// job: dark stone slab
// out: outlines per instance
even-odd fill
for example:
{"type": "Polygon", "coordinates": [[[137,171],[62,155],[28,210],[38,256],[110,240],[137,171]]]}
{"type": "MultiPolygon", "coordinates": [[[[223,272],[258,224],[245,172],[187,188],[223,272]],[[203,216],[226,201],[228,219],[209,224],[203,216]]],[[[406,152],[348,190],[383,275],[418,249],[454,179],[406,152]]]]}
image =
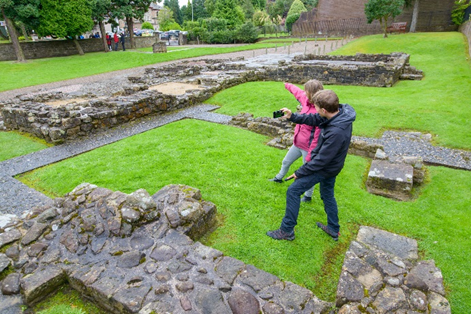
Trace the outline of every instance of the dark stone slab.
{"type": "Polygon", "coordinates": [[[309,290],[300,286],[294,284],[290,282],[286,282],[285,287],[282,292],[279,298],[281,304],[285,309],[289,309],[295,312],[301,312],[305,307],[308,301],[313,297],[313,293],[309,290]]]}
{"type": "Polygon", "coordinates": [[[11,229],[11,230],[4,232],[0,234],[0,248],[1,248],[5,245],[19,240],[20,238],[21,240],[22,235],[20,231],[16,229],[11,229]]]}
{"type": "Polygon", "coordinates": [[[246,265],[242,262],[238,260],[231,257],[226,256],[221,259],[221,260],[216,266],[216,273],[225,281],[229,284],[232,285],[232,284],[237,276],[245,266],[246,265]]]}
{"type": "Polygon", "coordinates": [[[260,314],[260,305],[256,297],[244,290],[240,289],[233,289],[230,293],[228,297],[228,302],[231,309],[234,314],[260,314]]]}
{"type": "Polygon", "coordinates": [[[360,283],[351,275],[347,272],[343,271],[340,276],[338,285],[337,289],[336,304],[337,307],[341,307],[345,304],[349,302],[359,302],[364,296],[364,289],[361,283],[360,283]]]}
{"type": "Polygon", "coordinates": [[[410,272],[406,277],[404,281],[406,286],[424,291],[424,292],[431,291],[444,295],[445,293],[443,283],[443,279],[441,271],[436,267],[433,259],[428,261],[422,261],[417,264],[410,272]]]}
{"type": "Polygon", "coordinates": [[[197,311],[201,313],[214,314],[232,314],[232,312],[228,305],[224,301],[223,296],[219,290],[215,288],[213,289],[204,287],[196,291],[192,297],[193,298],[192,303],[197,311]]]}
{"type": "Polygon", "coordinates": [[[429,292],[428,295],[429,306],[430,312],[432,314],[450,314],[452,313],[451,309],[450,304],[447,299],[446,299],[441,295],[434,292],[429,292]]]}
{"type": "Polygon", "coordinates": [[[117,293],[113,295],[112,303],[114,301],[118,303],[119,307],[123,306],[125,310],[132,313],[136,313],[142,308],[143,302],[147,295],[150,291],[152,287],[150,283],[143,283],[136,286],[127,286],[121,287],[117,293]]]}
{"type": "Polygon", "coordinates": [[[22,245],[27,245],[34,241],[38,239],[49,226],[48,224],[43,223],[35,222],[22,239],[21,242],[22,245]]]}
{"type": "Polygon", "coordinates": [[[1,283],[1,291],[3,295],[10,295],[19,294],[20,290],[20,281],[21,275],[18,273],[12,273],[5,277],[5,278],[1,283]]]}
{"type": "Polygon", "coordinates": [[[402,309],[409,309],[407,300],[403,290],[399,288],[387,287],[380,292],[373,303],[379,314],[383,314],[390,313],[397,310],[402,309]]]}
{"type": "Polygon", "coordinates": [[[247,265],[246,267],[235,280],[235,283],[239,283],[250,287],[257,292],[261,291],[265,287],[273,285],[280,280],[279,278],[262,270],[258,269],[251,265],[247,265]]]}
{"type": "Polygon", "coordinates": [[[0,273],[4,271],[11,263],[10,257],[9,259],[5,254],[1,253],[0,254],[0,273]]]}
{"type": "Polygon", "coordinates": [[[393,254],[398,257],[404,259],[416,260],[418,258],[417,247],[417,241],[395,234],[385,231],[370,227],[362,226],[359,231],[357,237],[357,241],[364,244],[368,246],[373,246],[383,251],[393,254]]]}

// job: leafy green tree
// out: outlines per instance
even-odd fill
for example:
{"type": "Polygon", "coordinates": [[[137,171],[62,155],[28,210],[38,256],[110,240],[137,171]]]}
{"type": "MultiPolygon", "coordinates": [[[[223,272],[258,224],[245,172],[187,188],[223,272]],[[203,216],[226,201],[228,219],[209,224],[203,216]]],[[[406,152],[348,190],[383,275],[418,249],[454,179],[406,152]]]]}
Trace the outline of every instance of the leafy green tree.
{"type": "Polygon", "coordinates": [[[247,20],[251,20],[254,14],[255,10],[253,5],[252,0],[244,0],[244,1],[241,6],[244,12],[245,18],[247,20]]]}
{"type": "Polygon", "coordinates": [[[258,31],[256,27],[254,26],[252,22],[247,22],[238,26],[236,29],[235,38],[238,42],[247,43],[255,43],[258,38],[258,31]]]}
{"type": "Polygon", "coordinates": [[[301,13],[303,12],[307,12],[307,10],[301,0],[294,0],[288,12],[288,13],[285,24],[289,32],[291,32],[292,26],[299,18],[301,13]]]}
{"type": "Polygon", "coordinates": [[[264,11],[259,10],[255,12],[252,19],[254,26],[261,27],[267,25],[270,21],[268,14],[264,11]]]}
{"type": "Polygon", "coordinates": [[[265,9],[266,1],[264,0],[252,0],[252,3],[255,10],[263,10],[265,9]]]}
{"type": "Polygon", "coordinates": [[[224,19],[228,21],[228,25],[229,29],[234,29],[238,25],[244,23],[244,16],[243,12],[241,8],[237,6],[233,0],[217,0],[214,13],[213,12],[212,17],[224,19]]]}
{"type": "Polygon", "coordinates": [[[213,16],[213,14],[216,8],[216,1],[218,0],[204,0],[204,4],[207,11],[210,16],[213,16]]]}
{"type": "Polygon", "coordinates": [[[183,23],[183,15],[181,10],[179,6],[178,0],[165,0],[164,2],[164,6],[168,7],[173,13],[173,17],[178,24],[182,25],[183,23]]]}
{"type": "Polygon", "coordinates": [[[92,18],[96,24],[97,23],[98,23],[100,30],[102,40],[104,49],[105,52],[109,52],[109,48],[106,41],[106,34],[104,24],[105,19],[110,15],[111,5],[111,0],[92,0],[92,18]]]}
{"type": "Polygon", "coordinates": [[[317,7],[318,1],[319,0],[302,0],[303,3],[307,10],[308,11],[312,10],[313,8],[317,7]]]}
{"type": "Polygon", "coordinates": [[[227,30],[228,28],[228,20],[212,17],[211,18],[205,19],[202,22],[202,26],[210,32],[227,30]]]}
{"type": "Polygon", "coordinates": [[[299,13],[293,13],[295,14],[288,15],[288,16],[285,21],[285,25],[289,33],[290,32],[292,31],[292,25],[299,19],[300,15],[299,13]]]}
{"type": "Polygon", "coordinates": [[[192,0],[193,10],[193,20],[195,21],[199,19],[202,19],[207,18],[211,16],[208,12],[205,6],[205,0],[192,0]]]}
{"type": "Polygon", "coordinates": [[[141,27],[141,29],[148,29],[152,30],[154,29],[153,25],[149,22],[144,22],[141,27]]]}
{"type": "Polygon", "coordinates": [[[0,7],[4,21],[5,21],[7,30],[14,48],[18,63],[19,62],[26,62],[26,60],[24,56],[24,53],[18,39],[18,35],[15,27],[10,17],[6,15],[5,11],[12,8],[13,4],[13,0],[0,0],[0,7]]]}
{"type": "Polygon", "coordinates": [[[188,0],[187,5],[185,5],[181,7],[181,11],[183,18],[183,22],[182,26],[186,21],[192,21],[194,17],[192,16],[193,14],[192,9],[193,11],[192,4],[189,0],[188,0]]]}
{"type": "Polygon", "coordinates": [[[18,62],[25,62],[26,60],[18,38],[18,34],[15,26],[15,22],[20,25],[24,36],[27,37],[25,30],[26,26],[30,29],[36,29],[39,24],[39,14],[40,0],[0,0],[0,5],[1,17],[5,20],[10,39],[13,45],[18,62]]]}
{"type": "Polygon", "coordinates": [[[294,0],[277,0],[273,3],[268,4],[267,11],[271,18],[272,17],[281,16],[282,18],[287,16],[289,10],[294,0]]]}
{"type": "Polygon", "coordinates": [[[158,17],[157,15],[157,20],[159,24],[159,30],[164,31],[170,30],[172,29],[170,25],[174,25],[175,21],[173,18],[173,12],[170,8],[166,7],[163,7],[159,12],[158,17]]]}
{"type": "Polygon", "coordinates": [[[456,0],[454,4],[451,15],[452,22],[457,25],[462,25],[465,21],[465,11],[471,4],[468,0],[456,0]]]}
{"type": "Polygon", "coordinates": [[[301,0],[294,0],[288,12],[287,16],[289,16],[293,14],[299,14],[303,12],[307,12],[307,10],[301,0]]]}
{"type": "Polygon", "coordinates": [[[150,0],[112,0],[112,8],[111,12],[113,18],[124,19],[126,20],[127,28],[129,33],[130,39],[130,43],[132,48],[136,48],[133,31],[134,27],[133,19],[141,20],[142,22],[145,13],[148,11],[150,4],[154,1],[150,0]]]}
{"type": "Polygon", "coordinates": [[[80,55],[84,54],[83,50],[76,38],[78,36],[92,29],[94,25],[94,23],[91,17],[92,13],[91,4],[89,0],[41,0],[41,9],[39,13],[40,23],[37,30],[39,35],[44,36],[51,35],[68,38],[73,40],[80,55]]]}
{"type": "Polygon", "coordinates": [[[397,16],[401,13],[403,8],[405,4],[405,0],[369,0],[365,5],[365,14],[367,18],[367,22],[370,24],[375,20],[379,21],[382,29],[385,31],[383,37],[387,38],[387,33],[388,19],[393,18],[397,16]]]}

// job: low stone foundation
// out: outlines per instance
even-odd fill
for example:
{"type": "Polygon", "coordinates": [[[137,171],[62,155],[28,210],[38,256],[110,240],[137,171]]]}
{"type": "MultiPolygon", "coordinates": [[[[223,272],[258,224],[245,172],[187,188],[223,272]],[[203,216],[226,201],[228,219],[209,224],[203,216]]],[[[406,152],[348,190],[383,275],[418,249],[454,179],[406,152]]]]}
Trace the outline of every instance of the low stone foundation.
{"type": "Polygon", "coordinates": [[[417,241],[373,228],[362,227],[346,254],[338,286],[335,304],[320,300],[310,290],[289,282],[283,282],[279,278],[195,241],[198,237],[214,228],[216,205],[202,200],[200,190],[182,185],[168,185],[152,196],[142,189],[128,195],[88,184],[82,184],[63,197],[54,200],[54,205],[32,209],[24,219],[9,217],[7,224],[0,218],[0,247],[5,253],[0,253],[0,273],[11,271],[0,283],[0,312],[8,309],[9,297],[21,294],[25,303],[31,305],[45,298],[66,283],[109,313],[153,313],[274,314],[278,313],[295,314],[332,313],[333,308],[340,313],[451,313],[450,306],[444,295],[443,277],[433,261],[418,261],[417,241]]]}
{"type": "Polygon", "coordinates": [[[153,53],[166,53],[167,51],[167,47],[165,42],[157,41],[152,45],[153,49],[153,53]]]}
{"type": "Polygon", "coordinates": [[[17,130],[28,133],[52,143],[60,143],[76,139],[97,132],[121,125],[150,114],[160,114],[200,104],[221,90],[244,83],[254,81],[286,81],[302,84],[314,77],[326,84],[338,84],[376,86],[391,86],[398,80],[408,64],[409,55],[400,53],[388,55],[358,55],[354,57],[340,56],[321,56],[285,57],[281,60],[279,54],[272,58],[268,55],[248,60],[213,60],[185,61],[156,68],[147,68],[144,77],[129,77],[129,84],[117,87],[112,93],[74,92],[66,94],[59,92],[30,96],[19,96],[12,100],[0,102],[0,113],[3,118],[4,127],[8,130],[17,130]],[[195,88],[181,91],[177,94],[156,91],[155,87],[164,83],[171,84],[193,84],[195,88]]]}
{"type": "Polygon", "coordinates": [[[434,260],[424,261],[418,261],[418,255],[417,244],[415,240],[370,227],[360,227],[356,240],[351,243],[344,260],[337,290],[336,306],[340,308],[338,314],[378,313],[382,314],[391,313],[451,313],[450,305],[446,298],[441,271],[435,265],[434,260]]]}

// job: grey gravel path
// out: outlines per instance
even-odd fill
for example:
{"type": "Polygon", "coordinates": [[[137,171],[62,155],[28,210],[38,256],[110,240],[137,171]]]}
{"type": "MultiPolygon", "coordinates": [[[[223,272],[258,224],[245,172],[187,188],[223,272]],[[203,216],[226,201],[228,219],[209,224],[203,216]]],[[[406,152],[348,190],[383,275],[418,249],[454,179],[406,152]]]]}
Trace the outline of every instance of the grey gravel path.
{"type": "Polygon", "coordinates": [[[431,141],[431,137],[418,132],[407,132],[385,131],[381,138],[353,137],[374,144],[381,144],[384,146],[384,150],[392,160],[402,156],[420,156],[426,164],[444,166],[452,168],[467,170],[471,170],[471,152],[462,150],[452,149],[432,145],[431,141]]]}

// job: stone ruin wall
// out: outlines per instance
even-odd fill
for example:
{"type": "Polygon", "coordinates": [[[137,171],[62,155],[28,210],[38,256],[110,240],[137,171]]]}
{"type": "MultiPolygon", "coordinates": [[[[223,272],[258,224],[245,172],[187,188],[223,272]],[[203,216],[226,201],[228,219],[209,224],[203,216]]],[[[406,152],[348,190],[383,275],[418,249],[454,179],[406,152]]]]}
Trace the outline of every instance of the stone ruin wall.
{"type": "Polygon", "coordinates": [[[129,77],[129,85],[122,87],[114,96],[80,95],[72,95],[57,93],[29,96],[21,96],[0,104],[0,111],[3,117],[5,127],[9,130],[17,130],[28,133],[52,143],[60,143],[76,139],[97,132],[121,125],[150,114],[162,114],[201,103],[219,91],[250,81],[286,81],[302,84],[314,77],[327,84],[375,86],[381,87],[393,85],[409,67],[409,55],[397,53],[389,55],[367,55],[359,54],[353,57],[307,55],[295,58],[291,63],[281,62],[275,66],[249,67],[245,61],[227,61],[204,60],[197,63],[184,62],[157,68],[147,68],[144,77],[129,77]],[[183,82],[195,84],[204,89],[189,90],[183,95],[173,95],[165,94],[149,89],[150,86],[162,84],[166,82],[183,82]],[[313,60],[351,61],[370,62],[370,64],[348,64],[308,63],[313,60]],[[66,105],[56,106],[47,105],[52,101],[63,101],[66,105]],[[209,72],[218,72],[213,75],[204,75],[209,72]]]}
{"type": "MultiPolygon", "coordinates": [[[[47,40],[24,42],[19,42],[22,48],[26,59],[31,59],[48,58],[68,56],[78,54],[77,48],[72,40],[66,40],[58,39],[56,40],[47,40]]],[[[81,47],[85,53],[92,52],[104,52],[103,38],[88,38],[86,39],[79,40],[81,47]]],[[[17,59],[14,49],[13,44],[9,43],[0,44],[0,61],[12,61],[17,59]]],[[[136,44],[136,48],[141,48],[150,47],[157,39],[157,37],[151,36],[135,36],[134,40],[136,44]]],[[[126,37],[125,47],[130,50],[130,39],[126,37]]],[[[119,48],[121,51],[121,42],[119,48]]]]}
{"type": "Polygon", "coordinates": [[[90,184],[82,184],[63,197],[55,199],[53,204],[34,208],[22,219],[15,218],[0,227],[0,249],[6,247],[5,253],[0,253],[0,274],[9,268],[10,272],[0,283],[3,297],[21,294],[26,304],[33,305],[47,297],[66,283],[109,313],[203,313],[226,314],[328,314],[334,310],[340,314],[355,313],[432,313],[451,314],[450,304],[446,298],[442,275],[433,260],[419,261],[416,240],[373,228],[362,226],[346,253],[336,292],[335,303],[326,302],[318,298],[309,290],[244,263],[196,241],[200,236],[214,228],[217,209],[213,203],[204,201],[198,189],[182,185],[168,185],[153,195],[142,189],[129,194],[98,187],[90,184]]]}

